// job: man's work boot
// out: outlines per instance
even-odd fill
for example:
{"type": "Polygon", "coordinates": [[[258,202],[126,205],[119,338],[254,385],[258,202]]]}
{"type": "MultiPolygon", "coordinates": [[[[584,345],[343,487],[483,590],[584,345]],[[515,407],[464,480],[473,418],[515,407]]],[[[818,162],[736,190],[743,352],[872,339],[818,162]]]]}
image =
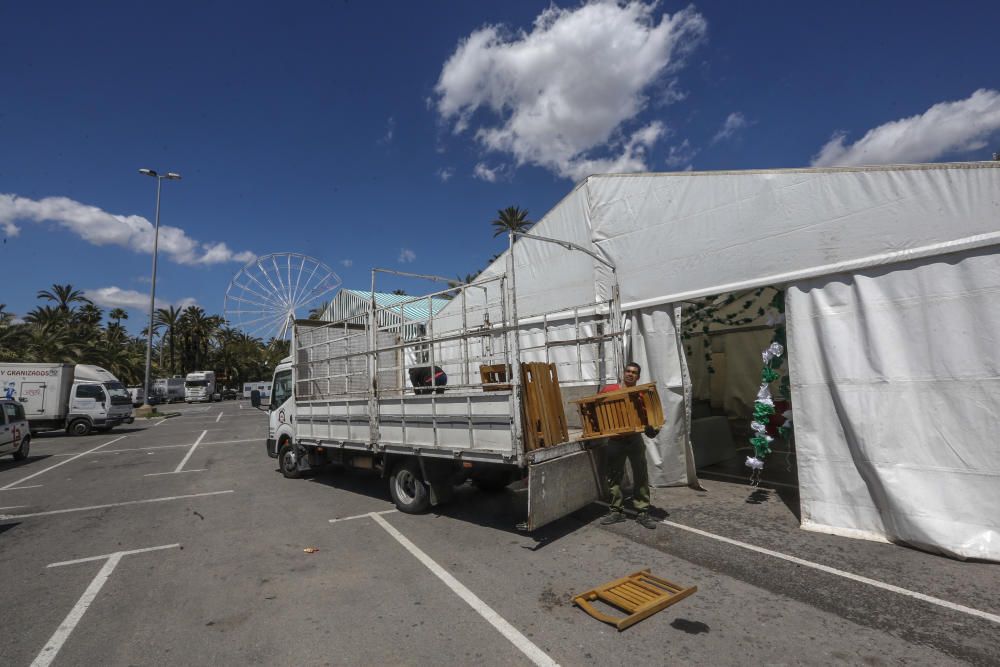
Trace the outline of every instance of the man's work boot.
{"type": "Polygon", "coordinates": [[[657,529],[658,521],[651,516],[648,512],[642,512],[637,515],[636,520],[639,524],[645,528],[650,529],[657,529]]]}
{"type": "Polygon", "coordinates": [[[599,521],[600,525],[610,525],[623,522],[627,519],[622,511],[611,510],[610,512],[599,521]]]}

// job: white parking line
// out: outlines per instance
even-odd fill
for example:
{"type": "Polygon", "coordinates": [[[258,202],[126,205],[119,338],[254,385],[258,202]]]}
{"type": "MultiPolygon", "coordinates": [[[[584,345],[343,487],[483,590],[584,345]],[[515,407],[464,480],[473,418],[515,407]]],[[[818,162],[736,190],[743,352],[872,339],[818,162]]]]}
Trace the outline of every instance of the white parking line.
{"type": "Polygon", "coordinates": [[[223,412],[220,412],[218,416],[215,421],[218,423],[223,415],[223,412]]]}
{"type": "Polygon", "coordinates": [[[440,566],[377,513],[370,513],[371,518],[382,527],[444,583],[531,660],[536,665],[551,667],[559,667],[554,660],[487,605],[460,582],[440,566]]]}
{"type": "Polygon", "coordinates": [[[0,488],[0,490],[6,490],[19,484],[72,461],[78,458],[95,451],[105,446],[121,440],[128,436],[124,435],[89,450],[76,455],[71,458],[67,459],[35,473],[0,488]]]}
{"type": "Polygon", "coordinates": [[[178,548],[181,546],[179,543],[117,552],[67,561],[52,563],[46,566],[48,568],[58,567],[105,559],[115,556],[121,556],[130,555],[165,549],[178,548]]]}
{"type": "Polygon", "coordinates": [[[153,476],[169,475],[178,474],[182,474],[186,473],[207,471],[207,469],[191,469],[187,470],[176,471],[153,473],[145,474],[144,477],[153,476]]]}
{"type": "Polygon", "coordinates": [[[373,514],[388,514],[398,512],[398,510],[394,509],[389,509],[391,510],[386,510],[372,513],[368,513],[357,515],[341,518],[333,519],[329,520],[330,523],[334,523],[357,519],[362,518],[369,518],[373,514]]]}
{"type": "Polygon", "coordinates": [[[29,489],[42,487],[44,485],[27,485],[29,486],[24,486],[13,488],[0,488],[0,491],[4,491],[6,490],[13,491],[29,489]]]}
{"type": "Polygon", "coordinates": [[[15,515],[0,515],[0,520],[13,520],[25,518],[51,515],[108,508],[169,501],[176,500],[225,494],[234,493],[234,490],[221,491],[200,493],[158,498],[129,501],[99,505],[62,509],[15,515]]]}
{"type": "MultiPolygon", "coordinates": [[[[101,455],[122,453],[127,452],[137,452],[151,450],[185,448],[190,447],[190,445],[184,444],[177,444],[175,445],[167,445],[117,449],[109,450],[103,450],[95,453],[101,455]]],[[[254,442],[264,442],[262,437],[257,438],[239,439],[219,441],[201,442],[200,447],[237,443],[254,442]]],[[[52,457],[60,457],[75,456],[75,454],[69,453],[63,453],[61,454],[51,454],[52,457]]],[[[33,488],[31,487],[18,487],[21,488],[33,488]]]]}
{"type": "Polygon", "coordinates": [[[711,533],[699,529],[662,519],[661,523],[736,546],[791,562],[875,587],[884,590],[907,596],[1000,624],[1000,615],[993,614],[947,601],[866,577],[813,562],[711,533]]]}
{"type": "Polygon", "coordinates": [[[154,427],[158,426],[162,424],[167,421],[167,418],[162,418],[155,424],[152,426],[154,427]]]}
{"type": "Polygon", "coordinates": [[[105,563],[83,594],[32,663],[30,667],[46,667],[50,665],[84,614],[90,606],[122,558],[126,555],[179,547],[179,543],[149,548],[118,552],[102,556],[50,564],[48,567],[55,567],[96,560],[107,559],[105,563]]]}
{"type": "Polygon", "coordinates": [[[19,505],[15,506],[10,506],[0,507],[0,510],[6,510],[19,508],[28,507],[28,505],[19,505]]]}
{"type": "Polygon", "coordinates": [[[180,472],[189,459],[193,453],[195,449],[200,443],[205,436],[207,432],[205,429],[195,442],[177,467],[174,472],[180,472]]]}

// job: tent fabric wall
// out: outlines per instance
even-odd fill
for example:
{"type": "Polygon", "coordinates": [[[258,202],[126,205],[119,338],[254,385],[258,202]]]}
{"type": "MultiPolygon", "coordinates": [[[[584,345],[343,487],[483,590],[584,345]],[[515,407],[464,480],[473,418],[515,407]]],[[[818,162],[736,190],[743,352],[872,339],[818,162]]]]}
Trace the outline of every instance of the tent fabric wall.
{"type": "Polygon", "coordinates": [[[803,528],[839,534],[897,541],[959,557],[1000,561],[1000,254],[981,250],[800,283],[787,291],[787,321],[803,528]]]}
{"type": "Polygon", "coordinates": [[[686,360],[680,352],[676,326],[679,319],[679,309],[665,305],[630,312],[630,360],[637,362],[642,368],[641,382],[656,382],[666,422],[657,436],[652,439],[643,436],[647,444],[647,460],[650,464],[650,481],[653,486],[697,485],[694,457],[690,441],[690,382],[686,377],[686,360]]]}

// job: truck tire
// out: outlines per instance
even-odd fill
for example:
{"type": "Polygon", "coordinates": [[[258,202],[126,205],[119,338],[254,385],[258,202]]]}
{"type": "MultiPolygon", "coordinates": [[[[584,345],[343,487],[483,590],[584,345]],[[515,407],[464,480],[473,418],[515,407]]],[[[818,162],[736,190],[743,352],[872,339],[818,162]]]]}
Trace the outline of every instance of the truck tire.
{"type": "Polygon", "coordinates": [[[397,509],[407,514],[418,514],[426,511],[430,503],[430,495],[426,484],[422,478],[417,463],[412,460],[402,460],[396,464],[389,479],[390,494],[397,509]]]}
{"type": "Polygon", "coordinates": [[[301,477],[301,472],[298,468],[298,463],[297,454],[292,443],[287,441],[279,447],[278,458],[280,469],[284,477],[291,479],[295,479],[301,477]]]}
{"type": "Polygon", "coordinates": [[[91,432],[92,428],[91,423],[86,419],[77,419],[69,424],[67,430],[71,435],[78,436],[86,436],[91,432]]]}
{"type": "Polygon", "coordinates": [[[21,441],[19,448],[13,454],[13,459],[19,461],[24,460],[28,457],[30,448],[30,437],[26,436],[21,441]]]}

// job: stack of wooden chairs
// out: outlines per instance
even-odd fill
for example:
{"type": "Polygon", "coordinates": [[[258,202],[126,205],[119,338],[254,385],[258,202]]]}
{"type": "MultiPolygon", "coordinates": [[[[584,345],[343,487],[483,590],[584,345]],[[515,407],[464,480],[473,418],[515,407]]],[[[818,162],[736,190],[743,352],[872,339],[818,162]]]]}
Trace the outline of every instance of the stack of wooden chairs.
{"type": "MultiPolygon", "coordinates": [[[[526,452],[563,443],[568,441],[568,427],[555,364],[540,362],[530,362],[520,364],[523,397],[522,408],[523,438],[526,452]]],[[[484,391],[508,390],[512,387],[508,384],[510,369],[508,365],[480,365],[480,373],[484,391]]]]}

